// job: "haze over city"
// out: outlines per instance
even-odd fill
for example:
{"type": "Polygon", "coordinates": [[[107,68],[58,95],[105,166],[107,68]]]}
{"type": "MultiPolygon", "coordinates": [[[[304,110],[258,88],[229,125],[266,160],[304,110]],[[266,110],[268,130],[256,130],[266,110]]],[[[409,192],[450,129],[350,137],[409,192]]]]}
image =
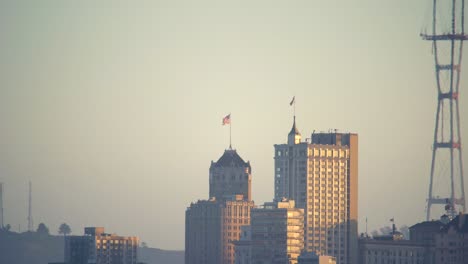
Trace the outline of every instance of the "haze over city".
{"type": "MultiPolygon", "coordinates": [[[[141,1],[137,3],[80,1],[76,3],[48,1],[0,2],[0,147],[0,182],[4,183],[4,215],[13,230],[27,229],[28,181],[33,183],[33,223],[45,222],[53,233],[63,221],[71,226],[73,233],[81,234],[84,226],[102,226],[124,235],[134,235],[152,246],[165,249],[184,249],[184,212],[191,202],[208,198],[208,169],[212,160],[216,161],[229,145],[229,129],[221,125],[222,118],[231,112],[233,148],[252,165],[252,197],[257,205],[273,199],[273,144],[285,144],[294,116],[289,102],[295,95],[297,126],[305,139],[313,132],[334,130],[359,133],[359,232],[364,231],[367,216],[369,230],[379,229],[393,217],[397,225],[417,223],[425,219],[425,201],[427,197],[436,106],[436,94],[432,48],[429,42],[422,41],[419,35],[428,26],[431,1],[275,1],[141,1]]],[[[467,71],[462,67],[460,104],[462,137],[468,137],[468,120],[467,71]]],[[[464,155],[464,163],[468,165],[468,155],[464,155]]]]}

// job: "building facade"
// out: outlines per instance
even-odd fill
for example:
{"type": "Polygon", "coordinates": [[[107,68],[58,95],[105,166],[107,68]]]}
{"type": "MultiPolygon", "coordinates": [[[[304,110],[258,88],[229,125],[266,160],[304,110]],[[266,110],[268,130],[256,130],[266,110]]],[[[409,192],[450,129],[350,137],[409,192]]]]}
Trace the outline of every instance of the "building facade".
{"type": "Polygon", "coordinates": [[[250,200],[251,180],[251,170],[250,163],[245,161],[237,154],[236,150],[227,149],[218,161],[211,163],[209,179],[210,184],[209,193],[211,197],[208,201],[199,201],[190,205],[186,212],[185,253],[185,264],[234,264],[235,258],[235,248],[233,242],[240,239],[241,231],[241,227],[250,225],[250,210],[254,207],[254,203],[250,200]]]}
{"type": "Polygon", "coordinates": [[[435,258],[435,244],[436,238],[444,227],[449,221],[447,216],[442,216],[441,221],[427,221],[416,224],[409,228],[410,234],[410,240],[404,240],[402,234],[397,232],[394,224],[392,233],[386,235],[382,235],[371,238],[362,236],[359,240],[359,263],[366,264],[391,264],[396,263],[423,264],[434,264],[438,263],[435,258]]]}
{"type": "Polygon", "coordinates": [[[398,240],[386,239],[384,240],[367,238],[359,239],[359,264],[397,264],[401,263],[414,264],[429,264],[434,263],[426,257],[428,257],[427,252],[428,248],[424,245],[420,243],[408,240],[398,240]]]}
{"type": "Polygon", "coordinates": [[[304,252],[299,256],[298,260],[298,264],[336,264],[336,260],[335,257],[327,256],[319,256],[317,255],[313,252],[304,252]]]}
{"type": "Polygon", "coordinates": [[[251,226],[241,226],[241,233],[240,238],[238,241],[234,241],[233,243],[235,247],[235,264],[251,264],[252,262],[252,245],[251,226]]]}
{"type": "Polygon", "coordinates": [[[218,160],[217,162],[212,162],[209,171],[209,197],[215,197],[219,200],[223,199],[224,196],[243,195],[244,199],[250,201],[251,199],[251,169],[250,162],[245,162],[237,153],[235,149],[227,149],[224,153],[218,160]]]}
{"type": "Polygon", "coordinates": [[[301,135],[298,130],[294,119],[293,126],[288,136],[288,143],[275,145],[275,173],[274,177],[275,191],[275,199],[279,200],[285,197],[296,201],[296,207],[305,209],[305,250],[309,252],[315,252],[319,255],[335,256],[337,264],[357,264],[358,240],[357,224],[358,210],[357,206],[358,180],[358,134],[328,133],[313,133],[309,142],[301,140],[301,135]]]}
{"type": "Polygon", "coordinates": [[[222,224],[221,213],[222,208],[220,204],[214,197],[207,201],[199,201],[196,203],[192,203],[190,207],[186,210],[185,234],[185,264],[199,264],[203,263],[210,264],[216,264],[221,263],[222,256],[221,243],[222,236],[221,231],[222,224]]]}
{"type": "Polygon", "coordinates": [[[263,208],[258,208],[252,209],[251,215],[252,251],[252,264],[297,264],[297,259],[304,247],[304,210],[296,208],[294,200],[284,200],[276,202],[265,203],[263,208]]]}
{"type": "Polygon", "coordinates": [[[440,232],[435,236],[435,257],[436,263],[445,264],[464,264],[468,263],[468,214],[460,214],[442,228],[440,232]]]}
{"type": "Polygon", "coordinates": [[[84,236],[67,236],[65,240],[65,263],[70,264],[137,264],[137,252],[139,241],[137,237],[128,237],[118,236],[114,234],[106,234],[103,227],[86,227],[84,236]]]}
{"type": "Polygon", "coordinates": [[[233,242],[240,239],[241,231],[241,227],[250,225],[250,212],[254,205],[253,201],[248,201],[244,200],[242,195],[238,195],[231,197],[226,197],[220,201],[213,198],[207,201],[199,201],[191,205],[186,211],[185,264],[234,264],[235,258],[235,248],[233,242]]]}

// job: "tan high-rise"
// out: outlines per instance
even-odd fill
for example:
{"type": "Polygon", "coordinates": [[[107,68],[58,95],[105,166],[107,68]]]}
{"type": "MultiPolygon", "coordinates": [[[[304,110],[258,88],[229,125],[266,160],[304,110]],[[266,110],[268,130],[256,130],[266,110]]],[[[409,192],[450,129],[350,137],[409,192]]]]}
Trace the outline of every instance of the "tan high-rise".
{"type": "Polygon", "coordinates": [[[250,200],[251,180],[251,170],[250,163],[245,161],[232,149],[228,149],[217,162],[212,162],[210,169],[210,199],[192,203],[186,211],[185,256],[185,264],[234,264],[235,258],[234,241],[239,240],[242,226],[250,225],[250,210],[254,207],[254,203],[250,200]]]}
{"type": "Polygon", "coordinates": [[[309,142],[302,140],[294,119],[293,126],[288,136],[287,144],[275,145],[275,199],[280,199],[284,197],[296,200],[296,207],[305,209],[305,250],[309,252],[315,252],[319,255],[325,255],[334,256],[338,264],[357,264],[357,224],[358,210],[357,206],[358,178],[358,134],[330,133],[313,133],[309,142]]]}

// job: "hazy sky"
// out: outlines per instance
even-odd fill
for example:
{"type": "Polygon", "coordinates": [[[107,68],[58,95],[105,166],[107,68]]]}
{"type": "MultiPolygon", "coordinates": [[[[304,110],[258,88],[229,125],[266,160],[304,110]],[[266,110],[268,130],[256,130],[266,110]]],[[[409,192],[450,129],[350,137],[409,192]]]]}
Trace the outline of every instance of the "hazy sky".
{"type": "MultiPolygon", "coordinates": [[[[288,104],[292,96],[296,95],[298,127],[305,138],[313,131],[336,129],[359,133],[359,208],[360,230],[364,230],[367,215],[370,230],[389,224],[388,220],[394,216],[397,225],[412,224],[425,219],[425,200],[427,196],[436,100],[434,69],[431,45],[418,37],[432,1],[421,0],[285,1],[280,0],[226,1],[213,0],[187,1],[2,1],[0,7],[0,179],[5,185],[5,221],[15,229],[27,227],[27,182],[33,181],[33,214],[35,225],[44,221],[55,234],[61,222],[69,223],[74,234],[83,234],[83,226],[105,226],[108,231],[124,235],[136,235],[151,246],[167,249],[184,249],[184,210],[193,201],[208,198],[208,171],[211,160],[217,160],[229,144],[229,129],[220,125],[223,116],[232,112],[233,146],[245,160],[250,160],[253,173],[252,195],[257,205],[273,198],[273,144],[285,143],[292,123],[292,110],[288,104]]],[[[468,63],[465,59],[461,83],[462,136],[468,140],[468,63]]],[[[468,166],[468,153],[464,153],[464,167],[468,166]]]]}

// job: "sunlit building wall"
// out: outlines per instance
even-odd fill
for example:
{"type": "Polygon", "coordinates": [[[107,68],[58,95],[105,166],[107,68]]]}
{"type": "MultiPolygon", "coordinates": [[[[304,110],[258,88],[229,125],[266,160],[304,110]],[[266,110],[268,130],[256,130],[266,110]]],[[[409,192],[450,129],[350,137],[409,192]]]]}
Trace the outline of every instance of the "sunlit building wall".
{"type": "Polygon", "coordinates": [[[301,254],[304,246],[304,210],[296,208],[293,200],[283,200],[278,202],[265,203],[263,208],[254,208],[251,213],[252,253],[252,264],[281,264],[285,263],[292,264],[296,264],[298,256],[301,254]]]}
{"type": "Polygon", "coordinates": [[[65,263],[70,264],[137,264],[137,252],[139,241],[137,237],[126,237],[105,233],[103,227],[86,227],[84,236],[67,236],[65,239],[65,263]]]}
{"type": "Polygon", "coordinates": [[[357,206],[358,178],[358,134],[340,133],[313,133],[310,139],[302,141],[294,119],[294,124],[288,136],[288,143],[275,145],[275,172],[274,176],[275,192],[275,199],[279,200],[284,197],[296,200],[296,207],[305,209],[305,250],[309,252],[315,252],[319,255],[325,255],[334,256],[338,264],[357,264],[358,239],[357,224],[358,210],[357,206]]]}

